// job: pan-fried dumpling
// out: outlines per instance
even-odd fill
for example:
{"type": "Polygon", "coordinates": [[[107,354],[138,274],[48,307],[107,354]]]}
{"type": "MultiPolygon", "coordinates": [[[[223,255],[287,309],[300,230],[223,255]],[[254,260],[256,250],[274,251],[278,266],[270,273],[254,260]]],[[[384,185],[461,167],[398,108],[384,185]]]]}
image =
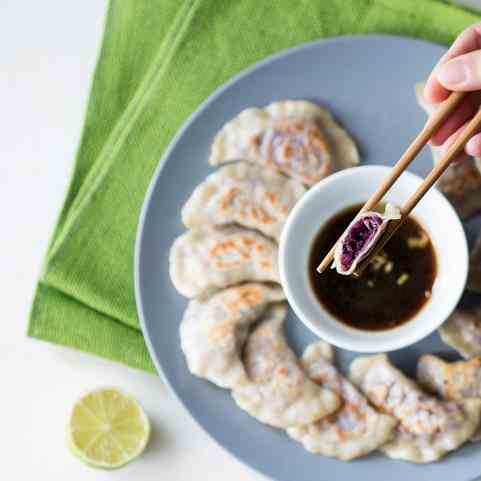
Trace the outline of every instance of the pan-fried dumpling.
{"type": "Polygon", "coordinates": [[[470,255],[469,268],[469,272],[467,282],[467,288],[471,291],[481,294],[481,233],[477,239],[473,248],[470,255]]]}
{"type": "Polygon", "coordinates": [[[356,269],[359,264],[369,253],[378,241],[388,225],[389,221],[393,220],[400,219],[401,215],[399,209],[392,204],[387,204],[385,208],[384,214],[372,211],[365,212],[351,222],[337,244],[335,251],[333,267],[335,267],[338,273],[344,275],[351,275],[356,269]]]}
{"type": "Polygon", "coordinates": [[[216,136],[212,145],[209,163],[215,165],[234,160],[244,160],[279,171],[307,185],[311,186],[334,171],[359,164],[359,156],[355,143],[346,131],[339,126],[327,110],[309,102],[287,100],[273,103],[264,108],[248,108],[226,124],[216,136]]]}
{"type": "Polygon", "coordinates": [[[176,239],[170,251],[170,274],[173,284],[181,294],[187,297],[203,296],[215,288],[222,288],[248,281],[264,281],[279,282],[278,263],[278,249],[274,241],[257,232],[240,227],[232,226],[223,227],[201,227],[190,230],[176,239]]]}
{"type": "Polygon", "coordinates": [[[335,411],[340,406],[340,400],[338,395],[322,387],[311,381],[302,368],[297,358],[288,346],[283,333],[283,323],[286,312],[286,305],[273,305],[267,312],[265,316],[249,336],[245,346],[243,360],[249,382],[244,385],[235,387],[232,392],[233,398],[241,408],[260,421],[273,426],[285,428],[291,426],[310,423],[335,411]]]}
{"type": "Polygon", "coordinates": [[[285,177],[275,172],[260,166],[240,162],[223,167],[207,177],[194,191],[182,210],[182,219],[185,226],[190,227],[208,225],[220,225],[236,223],[246,227],[255,229],[270,237],[279,238],[286,219],[290,211],[306,190],[299,182],[285,177]]]}
{"type": "Polygon", "coordinates": [[[216,293],[204,300],[193,300],[189,303],[180,326],[181,347],[185,355],[190,372],[225,388],[232,388],[247,381],[241,358],[242,349],[248,336],[249,328],[265,311],[271,303],[285,299],[282,288],[256,283],[250,283],[225,289],[216,293]]]}
{"type": "Polygon", "coordinates": [[[463,161],[452,164],[445,172],[438,181],[437,186],[446,196],[453,205],[461,219],[468,219],[481,212],[481,174],[477,162],[471,157],[463,161]]]}
{"type": "Polygon", "coordinates": [[[368,398],[380,411],[390,414],[400,420],[393,439],[381,447],[382,451],[390,457],[414,462],[423,463],[434,461],[460,446],[474,435],[480,420],[481,400],[467,400],[462,402],[442,401],[426,394],[412,381],[390,363],[385,354],[358,358],[351,363],[350,372],[351,380],[356,383],[368,398]]]}
{"type": "Polygon", "coordinates": [[[325,357],[326,344],[322,341],[311,345],[306,349],[302,357],[302,364],[309,377],[317,383],[340,395],[343,403],[340,410],[313,423],[305,425],[288,428],[287,432],[292,438],[301,442],[308,451],[338,458],[342,460],[350,460],[367,454],[377,449],[389,440],[398,422],[393,416],[378,413],[371,407],[366,399],[353,384],[343,377],[331,363],[331,359],[325,357]]]}
{"type": "MultiPolygon", "coordinates": [[[[423,355],[418,362],[417,371],[417,378],[419,383],[428,390],[439,395],[444,399],[459,400],[463,400],[469,398],[476,398],[481,399],[481,358],[477,357],[467,361],[460,361],[449,363],[433,355],[423,355]]],[[[475,441],[481,439],[480,427],[471,439],[475,441]]]]}
{"type": "MultiPolygon", "coordinates": [[[[467,219],[481,212],[481,159],[465,155],[463,161],[452,164],[449,168],[441,177],[437,183],[437,187],[443,192],[450,201],[462,219],[467,219]]],[[[436,110],[436,106],[425,101],[423,97],[424,84],[420,83],[416,85],[416,94],[419,105],[430,115],[436,110]]],[[[433,157],[434,163],[437,163],[441,157],[441,147],[432,146],[431,149],[433,157]]]]}
{"type": "Polygon", "coordinates": [[[429,354],[421,356],[418,362],[417,371],[417,379],[424,387],[446,399],[461,400],[468,398],[481,398],[481,358],[477,357],[466,361],[460,361],[449,363],[438,357],[429,354]]]}
{"type": "Polygon", "coordinates": [[[440,336],[444,342],[452,347],[457,351],[466,359],[476,356],[481,356],[481,305],[470,308],[459,308],[455,310],[444,324],[439,329],[440,336]]]}

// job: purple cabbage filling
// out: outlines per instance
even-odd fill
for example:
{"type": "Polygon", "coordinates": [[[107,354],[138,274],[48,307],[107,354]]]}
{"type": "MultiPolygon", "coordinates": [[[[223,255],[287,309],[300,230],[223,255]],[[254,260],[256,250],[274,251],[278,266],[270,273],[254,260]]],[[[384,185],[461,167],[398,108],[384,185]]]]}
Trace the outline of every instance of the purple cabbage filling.
{"type": "Polygon", "coordinates": [[[348,233],[345,238],[342,246],[341,261],[343,270],[348,270],[363,249],[372,239],[378,230],[382,222],[382,217],[377,215],[369,215],[360,219],[351,226],[348,233]]]}

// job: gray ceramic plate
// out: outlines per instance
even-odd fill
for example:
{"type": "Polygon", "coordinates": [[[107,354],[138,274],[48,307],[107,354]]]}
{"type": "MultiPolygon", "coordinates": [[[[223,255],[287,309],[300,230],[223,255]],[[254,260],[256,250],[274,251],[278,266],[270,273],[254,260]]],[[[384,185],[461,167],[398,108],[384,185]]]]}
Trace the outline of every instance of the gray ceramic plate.
{"type": "MultiPolygon", "coordinates": [[[[168,275],[168,253],[173,240],[184,230],[180,218],[180,209],[196,185],[213,171],[207,164],[209,147],[214,135],[222,125],[246,107],[261,106],[280,99],[306,99],[327,106],[357,139],[364,163],[392,165],[424,123],[425,116],[415,101],[414,84],[426,77],[435,62],[444,51],[442,47],[413,39],[377,35],[338,38],[311,43],[271,57],[238,76],[211,96],[186,123],[173,141],[160,163],[147,194],[140,222],[136,248],[136,292],[138,309],[145,338],[156,367],[181,402],[202,427],[220,444],[245,463],[278,481],[333,479],[339,480],[366,479],[372,481],[421,480],[428,479],[469,481],[481,473],[481,445],[468,445],[440,462],[422,466],[391,460],[378,454],[349,463],[307,453],[299,444],[289,439],[284,432],[260,424],[236,407],[228,392],[189,374],[179,344],[178,326],[187,303],[173,288],[168,275]]],[[[453,353],[435,334],[419,343],[391,354],[393,361],[408,373],[412,373],[419,355],[426,352],[441,353],[453,358],[453,353]]],[[[298,353],[315,338],[291,312],[285,326],[289,342],[298,353]]],[[[426,149],[414,163],[412,171],[423,176],[431,168],[431,157],[426,149]]],[[[337,353],[343,369],[356,354],[346,351],[337,353]]],[[[466,227],[473,232],[478,227],[475,222],[466,227]]]]}

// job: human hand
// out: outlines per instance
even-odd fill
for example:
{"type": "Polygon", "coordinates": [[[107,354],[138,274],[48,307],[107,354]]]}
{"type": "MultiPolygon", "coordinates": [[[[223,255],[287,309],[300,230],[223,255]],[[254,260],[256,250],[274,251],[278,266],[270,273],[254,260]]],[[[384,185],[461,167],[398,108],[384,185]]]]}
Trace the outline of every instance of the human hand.
{"type": "MultiPolygon", "coordinates": [[[[481,103],[481,22],[469,27],[460,34],[447,52],[439,61],[431,73],[425,86],[424,93],[425,99],[431,103],[438,103],[446,99],[452,91],[462,91],[471,92],[463,100],[431,140],[432,145],[443,145],[444,150],[448,149],[459,135],[465,126],[477,111],[481,103]]],[[[466,143],[465,150],[468,155],[475,156],[481,156],[481,133],[477,133],[466,143]]]]}

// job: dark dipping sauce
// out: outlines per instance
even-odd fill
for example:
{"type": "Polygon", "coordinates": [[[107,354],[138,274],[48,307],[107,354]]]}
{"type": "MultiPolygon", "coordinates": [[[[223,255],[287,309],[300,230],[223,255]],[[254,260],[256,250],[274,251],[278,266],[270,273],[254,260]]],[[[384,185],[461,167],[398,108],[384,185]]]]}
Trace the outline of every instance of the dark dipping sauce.
{"type": "Polygon", "coordinates": [[[378,331],[394,328],[411,319],[428,302],[436,275],[437,267],[435,251],[427,234],[415,219],[409,217],[385,246],[381,252],[366,268],[360,277],[346,276],[337,273],[335,269],[328,269],[321,274],[316,271],[319,262],[341,235],[363,205],[356,205],[346,209],[329,220],[318,233],[312,244],[309,260],[309,275],[312,288],[318,300],[333,316],[345,324],[361,330],[378,331]]]}

